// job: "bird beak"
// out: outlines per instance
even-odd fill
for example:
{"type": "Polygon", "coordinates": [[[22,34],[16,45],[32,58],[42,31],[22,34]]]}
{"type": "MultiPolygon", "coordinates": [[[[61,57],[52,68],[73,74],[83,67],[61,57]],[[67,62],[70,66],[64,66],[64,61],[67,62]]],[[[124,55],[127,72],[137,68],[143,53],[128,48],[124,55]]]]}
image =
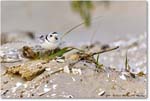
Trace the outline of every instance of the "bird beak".
{"type": "Polygon", "coordinates": [[[57,39],[59,38],[55,37],[56,40],[59,40],[57,39]]]}

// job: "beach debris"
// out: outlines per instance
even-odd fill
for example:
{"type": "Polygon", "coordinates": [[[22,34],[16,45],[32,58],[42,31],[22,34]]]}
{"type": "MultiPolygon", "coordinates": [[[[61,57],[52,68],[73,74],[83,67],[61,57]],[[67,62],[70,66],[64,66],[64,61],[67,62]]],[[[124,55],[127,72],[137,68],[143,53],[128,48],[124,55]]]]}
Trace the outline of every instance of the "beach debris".
{"type": "Polygon", "coordinates": [[[98,62],[99,56],[99,54],[110,51],[114,50],[120,47],[117,46],[117,47],[104,50],[97,52],[92,53],[88,53],[80,49],[73,47],[65,47],[61,49],[59,49],[49,52],[45,52],[43,56],[40,52],[35,53],[30,47],[26,46],[23,47],[23,52],[24,56],[28,58],[33,59],[39,58],[40,60],[40,58],[43,59],[48,58],[46,59],[51,60],[56,59],[56,61],[61,63],[65,62],[65,60],[60,58],[66,53],[74,49],[79,51],[78,54],[72,55],[72,59],[77,59],[78,62],[84,60],[90,63],[93,63],[97,66],[95,67],[102,68],[103,65],[98,63],[99,61],[98,62]],[[97,60],[93,57],[96,55],[98,55],[97,58],[97,60]]]}
{"type": "Polygon", "coordinates": [[[128,63],[128,60],[127,53],[126,53],[125,66],[125,70],[126,72],[130,72],[131,67],[130,66],[128,63]]]}
{"type": "Polygon", "coordinates": [[[22,49],[22,53],[25,58],[32,59],[32,60],[35,59],[46,59],[51,60],[55,59],[59,62],[64,62],[63,59],[59,58],[57,58],[63,56],[63,54],[70,51],[74,49],[74,48],[67,47],[60,49],[61,48],[57,48],[53,50],[45,50],[44,52],[42,51],[36,51],[30,47],[28,46],[24,46],[22,49]]]}
{"type": "Polygon", "coordinates": [[[64,63],[66,61],[63,59],[59,58],[55,60],[60,63],[64,63]]]}
{"type": "Polygon", "coordinates": [[[23,84],[21,82],[17,82],[16,85],[16,87],[19,87],[23,84]]]}
{"type": "Polygon", "coordinates": [[[119,76],[122,80],[127,80],[125,76],[125,74],[124,76],[123,74],[119,76]]]}
{"type": "Polygon", "coordinates": [[[57,95],[54,93],[50,95],[52,96],[52,97],[57,95]]]}
{"type": "Polygon", "coordinates": [[[14,66],[10,67],[7,69],[5,74],[12,74],[21,76],[23,78],[28,81],[32,80],[32,79],[43,72],[44,72],[46,67],[44,66],[41,65],[43,64],[38,64],[40,61],[40,63],[43,61],[41,60],[35,60],[37,61],[32,62],[34,61],[29,61],[25,64],[14,66]]]}
{"type": "Polygon", "coordinates": [[[44,70],[48,71],[51,71],[51,68],[47,68],[44,70]]]}
{"type": "Polygon", "coordinates": [[[65,66],[64,66],[63,70],[64,72],[69,74],[70,72],[69,66],[67,65],[65,66]]]}
{"type": "Polygon", "coordinates": [[[74,83],[76,81],[74,77],[71,77],[74,83]]]}
{"type": "Polygon", "coordinates": [[[123,96],[129,96],[130,94],[130,92],[126,92],[128,93],[123,94],[123,96]]]}
{"type": "Polygon", "coordinates": [[[129,73],[132,78],[136,78],[136,76],[144,76],[145,75],[143,71],[142,72],[140,68],[134,68],[136,69],[131,68],[128,62],[128,60],[127,53],[126,53],[125,66],[125,71],[129,73]]]}
{"type": "Polygon", "coordinates": [[[28,46],[24,46],[22,52],[24,57],[26,58],[33,59],[37,58],[37,54],[28,46]]]}
{"type": "Polygon", "coordinates": [[[45,95],[47,93],[52,89],[50,88],[44,87],[43,92],[42,92],[37,95],[41,96],[45,95]]]}
{"type": "Polygon", "coordinates": [[[50,88],[44,88],[44,92],[46,92],[50,91],[50,88]]]}
{"type": "Polygon", "coordinates": [[[15,86],[15,87],[12,88],[12,93],[16,92],[17,89],[21,86],[22,86],[22,83],[21,82],[17,82],[15,86]]]}
{"type": "Polygon", "coordinates": [[[10,90],[7,90],[5,91],[0,95],[6,95],[6,93],[10,90]]]}
{"type": "Polygon", "coordinates": [[[105,90],[104,90],[101,88],[100,88],[96,90],[96,93],[97,91],[99,96],[103,96],[105,94],[105,90]]]}
{"type": "Polygon", "coordinates": [[[55,90],[58,85],[57,84],[53,84],[52,86],[53,90],[54,88],[55,90]]]}
{"type": "Polygon", "coordinates": [[[117,47],[104,50],[98,52],[90,53],[86,52],[82,50],[78,50],[80,51],[76,54],[78,54],[78,58],[76,62],[76,63],[73,64],[79,63],[77,62],[81,61],[85,61],[89,63],[94,63],[96,66],[96,68],[100,68],[100,70],[103,66],[103,64],[99,64],[98,58],[99,60],[99,54],[100,54],[114,50],[119,48],[117,45],[117,47]],[[94,57],[96,55],[98,55],[96,60],[94,57]]]}
{"type": "Polygon", "coordinates": [[[27,83],[23,84],[24,88],[27,88],[29,86],[26,84],[27,83]]]}
{"type": "Polygon", "coordinates": [[[105,93],[104,89],[103,91],[99,92],[98,94],[99,96],[103,96],[105,93]]]}
{"type": "Polygon", "coordinates": [[[3,63],[9,63],[18,62],[22,60],[22,58],[18,50],[16,49],[11,49],[13,50],[8,50],[6,51],[0,50],[0,62],[3,63]]]}
{"type": "Polygon", "coordinates": [[[146,74],[142,71],[141,71],[136,75],[141,76],[145,76],[146,74]]]}
{"type": "Polygon", "coordinates": [[[134,68],[136,69],[132,70],[132,74],[133,73],[136,75],[142,77],[140,76],[145,76],[146,75],[146,71],[139,68],[134,68]]]}

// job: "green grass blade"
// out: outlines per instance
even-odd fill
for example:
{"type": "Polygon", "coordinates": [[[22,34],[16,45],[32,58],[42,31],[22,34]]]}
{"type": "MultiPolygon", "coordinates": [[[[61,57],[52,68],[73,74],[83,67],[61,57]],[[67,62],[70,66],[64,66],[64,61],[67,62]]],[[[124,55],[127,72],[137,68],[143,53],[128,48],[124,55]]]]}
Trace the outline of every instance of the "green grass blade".
{"type": "Polygon", "coordinates": [[[66,48],[64,48],[60,50],[55,53],[49,55],[49,59],[53,59],[57,57],[61,57],[63,54],[72,50],[74,49],[70,48],[72,49],[66,48]]]}

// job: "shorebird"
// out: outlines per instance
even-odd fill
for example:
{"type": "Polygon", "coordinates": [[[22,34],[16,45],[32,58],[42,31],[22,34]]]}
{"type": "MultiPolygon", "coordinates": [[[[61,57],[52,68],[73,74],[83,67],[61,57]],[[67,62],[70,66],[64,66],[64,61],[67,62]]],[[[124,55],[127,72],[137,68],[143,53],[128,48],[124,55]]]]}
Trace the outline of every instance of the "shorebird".
{"type": "Polygon", "coordinates": [[[40,40],[43,41],[41,43],[41,47],[45,49],[52,50],[54,50],[60,47],[58,46],[61,44],[59,36],[57,32],[50,32],[49,34],[43,35],[40,36],[40,40]]]}

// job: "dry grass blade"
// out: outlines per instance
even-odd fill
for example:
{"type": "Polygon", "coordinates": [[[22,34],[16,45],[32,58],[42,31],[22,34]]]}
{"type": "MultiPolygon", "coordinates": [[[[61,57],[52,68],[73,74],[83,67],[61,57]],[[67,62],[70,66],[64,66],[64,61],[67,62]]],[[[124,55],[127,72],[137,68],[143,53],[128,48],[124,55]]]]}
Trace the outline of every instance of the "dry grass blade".
{"type": "Polygon", "coordinates": [[[81,52],[85,52],[85,51],[75,47],[69,46],[70,47],[66,47],[64,48],[69,48],[77,50],[81,52]]]}
{"type": "Polygon", "coordinates": [[[128,60],[127,53],[126,53],[125,66],[125,71],[130,72],[130,67],[128,63],[128,60]]]}
{"type": "Polygon", "coordinates": [[[129,64],[128,65],[128,60],[127,53],[126,53],[125,66],[125,71],[130,73],[130,75],[132,78],[136,78],[135,74],[131,72],[130,71],[131,68],[129,64]]]}
{"type": "Polygon", "coordinates": [[[97,60],[97,64],[99,60],[99,54],[98,54],[97,58],[96,62],[97,60]]]}
{"type": "Polygon", "coordinates": [[[75,29],[84,24],[84,22],[81,23],[75,26],[66,32],[62,35],[61,39],[66,35],[68,34],[75,29]]]}
{"type": "Polygon", "coordinates": [[[91,56],[92,56],[103,53],[107,52],[118,49],[120,47],[118,46],[114,48],[112,48],[98,52],[92,53],[91,56]]]}
{"type": "MultiPolygon", "coordinates": [[[[61,39],[65,38],[63,37],[65,36],[75,29],[79,27],[84,24],[86,23],[84,22],[81,23],[73,27],[67,31],[63,33],[63,36],[62,34],[61,39]]],[[[104,16],[98,16],[94,18],[94,20],[100,18],[104,16]]]]}

